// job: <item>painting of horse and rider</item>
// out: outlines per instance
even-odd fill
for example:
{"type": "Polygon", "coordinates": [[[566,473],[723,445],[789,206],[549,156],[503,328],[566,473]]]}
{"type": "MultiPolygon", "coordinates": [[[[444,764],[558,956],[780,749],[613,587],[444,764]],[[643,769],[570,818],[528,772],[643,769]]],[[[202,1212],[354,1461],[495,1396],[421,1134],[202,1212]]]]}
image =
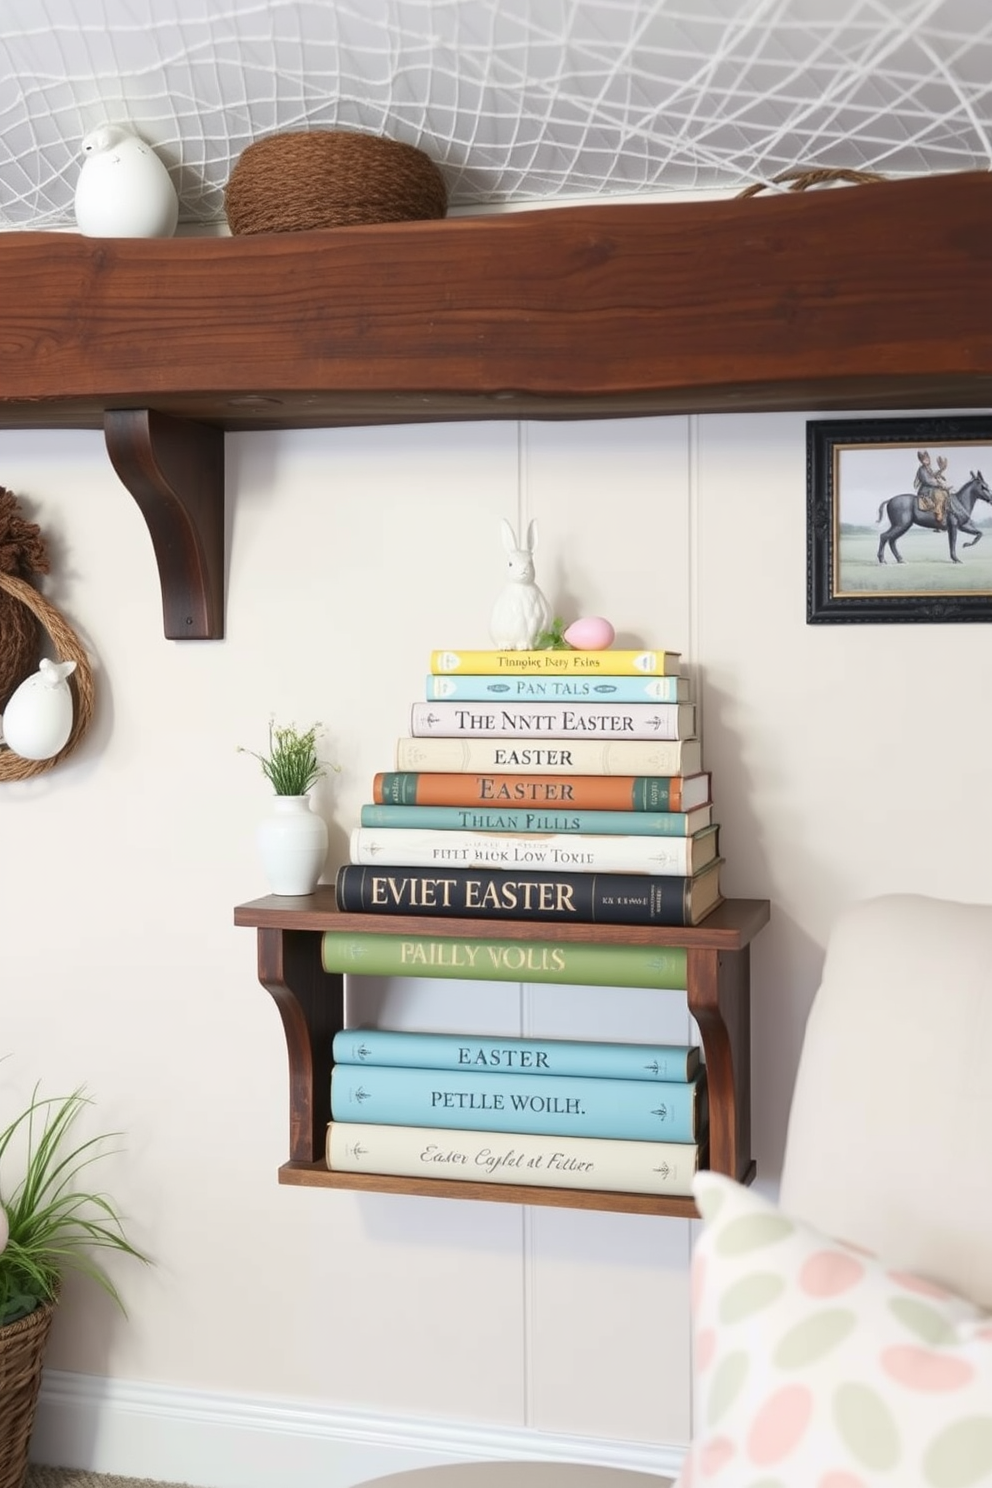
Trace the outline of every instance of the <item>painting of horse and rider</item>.
{"type": "Polygon", "coordinates": [[[947,418],[809,422],[807,426],[809,620],[992,620],[992,420],[982,416],[947,418]]]}

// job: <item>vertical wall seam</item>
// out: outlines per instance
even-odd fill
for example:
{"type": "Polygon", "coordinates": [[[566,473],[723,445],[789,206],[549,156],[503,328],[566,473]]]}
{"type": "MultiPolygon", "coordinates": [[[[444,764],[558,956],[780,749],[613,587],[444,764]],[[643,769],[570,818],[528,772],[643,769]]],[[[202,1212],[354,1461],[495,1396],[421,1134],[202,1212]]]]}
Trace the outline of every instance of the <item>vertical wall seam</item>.
{"type": "MultiPolygon", "coordinates": [[[[702,697],[699,682],[701,664],[698,653],[700,632],[701,598],[700,567],[701,484],[700,477],[700,415],[691,413],[687,419],[687,483],[688,505],[687,542],[688,631],[688,654],[693,680],[693,695],[696,705],[696,732],[705,740],[702,697]]],[[[695,1395],[693,1333],[691,1306],[691,1273],[695,1222],[689,1220],[684,1223],[686,1275],[689,1279],[690,1303],[688,1334],[684,1354],[689,1370],[688,1396],[691,1441],[695,1417],[695,1395]]],[[[687,1005],[686,1013],[687,1039],[691,1023],[687,1005]]]]}
{"type": "Polygon", "coordinates": [[[687,659],[693,680],[693,693],[696,704],[697,731],[703,738],[702,698],[697,686],[699,665],[698,646],[700,632],[701,590],[699,563],[700,545],[699,531],[701,518],[700,463],[700,415],[691,414],[687,416],[686,435],[687,487],[687,569],[686,576],[688,600],[687,633],[687,659]]]}

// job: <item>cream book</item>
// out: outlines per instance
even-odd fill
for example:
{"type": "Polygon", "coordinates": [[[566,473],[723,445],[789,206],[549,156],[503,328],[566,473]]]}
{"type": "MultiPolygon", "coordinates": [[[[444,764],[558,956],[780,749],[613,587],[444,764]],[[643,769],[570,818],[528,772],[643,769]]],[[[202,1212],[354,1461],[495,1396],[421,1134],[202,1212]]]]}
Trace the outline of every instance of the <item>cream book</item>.
{"type": "Polygon", "coordinates": [[[678,776],[694,775],[702,771],[701,741],[697,738],[669,740],[634,740],[558,739],[535,742],[490,738],[434,738],[402,737],[397,744],[395,768],[396,772],[513,773],[541,775],[678,776]]]}
{"type": "Polygon", "coordinates": [[[329,1170],[460,1181],[690,1196],[692,1180],[700,1165],[700,1144],[539,1135],[331,1121],[327,1131],[326,1160],[329,1170]]]}
{"type": "Polygon", "coordinates": [[[352,864],[503,869],[564,869],[574,872],[628,873],[693,876],[718,856],[718,826],[712,825],[691,836],[669,837],[638,835],[543,833],[494,833],[439,829],[357,827],[350,832],[350,860],[352,864]]]}

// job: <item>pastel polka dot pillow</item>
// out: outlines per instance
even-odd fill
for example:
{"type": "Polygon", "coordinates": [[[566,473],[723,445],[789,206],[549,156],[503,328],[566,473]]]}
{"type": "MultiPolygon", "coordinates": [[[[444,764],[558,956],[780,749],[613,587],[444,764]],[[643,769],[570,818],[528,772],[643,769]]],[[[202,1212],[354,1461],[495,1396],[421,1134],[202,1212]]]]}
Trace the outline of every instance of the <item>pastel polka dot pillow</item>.
{"type": "Polygon", "coordinates": [[[692,1190],[704,1222],[694,1255],[692,1272],[696,1433],[675,1488],[979,1488],[992,1488],[992,1318],[968,1302],[790,1218],[759,1195],[719,1174],[701,1173],[692,1190]]]}

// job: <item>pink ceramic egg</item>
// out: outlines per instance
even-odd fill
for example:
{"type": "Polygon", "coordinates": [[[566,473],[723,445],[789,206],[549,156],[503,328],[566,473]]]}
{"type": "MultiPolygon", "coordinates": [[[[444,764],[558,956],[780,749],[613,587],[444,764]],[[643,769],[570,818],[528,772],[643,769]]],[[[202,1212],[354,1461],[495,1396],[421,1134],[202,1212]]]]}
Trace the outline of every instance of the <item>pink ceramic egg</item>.
{"type": "Polygon", "coordinates": [[[564,630],[563,635],[568,644],[578,650],[606,650],[615,640],[615,629],[609,621],[601,617],[585,617],[576,620],[564,630]]]}

